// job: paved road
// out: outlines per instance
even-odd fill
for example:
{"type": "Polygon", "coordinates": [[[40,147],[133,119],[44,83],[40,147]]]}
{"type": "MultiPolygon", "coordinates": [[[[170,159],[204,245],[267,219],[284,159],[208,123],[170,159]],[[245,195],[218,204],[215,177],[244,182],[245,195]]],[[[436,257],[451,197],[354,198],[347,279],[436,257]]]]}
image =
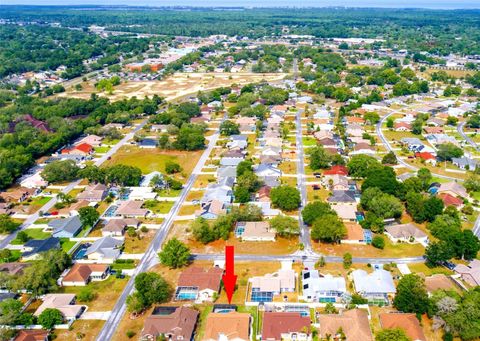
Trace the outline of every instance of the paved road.
{"type": "MultiPolygon", "coordinates": [[[[235,254],[235,261],[257,261],[264,262],[273,261],[294,260],[299,262],[308,261],[317,261],[321,256],[317,254],[310,254],[306,255],[301,252],[298,252],[293,254],[287,255],[270,256],[266,255],[249,255],[235,254]]],[[[380,263],[384,264],[393,262],[398,264],[403,263],[407,264],[410,263],[417,263],[425,261],[421,256],[418,257],[392,258],[375,258],[353,257],[353,263],[365,263],[376,264],[380,263]]],[[[191,257],[196,260],[205,260],[210,261],[219,260],[223,260],[225,256],[224,254],[195,254],[191,257]]],[[[336,263],[343,263],[343,257],[331,256],[324,256],[325,262],[336,263]]]]}
{"type": "MultiPolygon", "coordinates": [[[[389,151],[395,152],[388,141],[385,137],[382,130],[382,126],[385,121],[396,112],[393,111],[382,117],[376,126],[376,132],[377,134],[380,138],[387,149],[389,151]]],[[[398,163],[416,172],[420,169],[419,168],[410,164],[402,159],[398,156],[397,157],[398,163]]],[[[454,177],[439,174],[435,173],[432,172],[432,175],[436,177],[450,180],[455,181],[463,181],[465,180],[454,177]]]]}
{"type": "Polygon", "coordinates": [[[466,124],[466,121],[464,121],[457,125],[457,131],[465,140],[468,143],[476,150],[479,151],[479,146],[464,132],[464,128],[466,124]]]}
{"type": "Polygon", "coordinates": [[[298,110],[296,116],[296,136],[297,160],[297,186],[300,191],[301,197],[301,206],[299,210],[300,239],[304,246],[304,251],[305,249],[306,253],[311,253],[311,248],[310,231],[307,225],[303,221],[301,213],[307,202],[307,191],[305,182],[304,157],[304,152],[302,134],[301,116],[304,110],[298,110]]]}
{"type": "Polygon", "coordinates": [[[126,299],[134,291],[134,281],[137,274],[147,271],[151,267],[158,263],[157,254],[166,238],[169,230],[180,208],[184,202],[189,192],[196,180],[213,149],[219,137],[218,131],[211,136],[207,149],[205,150],[192,173],[188,179],[178,199],[166,217],[160,228],[155,235],[153,240],[136,268],[136,269],[117,301],[108,319],[96,339],[102,341],[111,340],[126,310],[126,299]]]}
{"type": "MultiPolygon", "coordinates": [[[[23,223],[17,230],[0,241],[0,249],[5,248],[11,241],[15,239],[18,232],[23,230],[34,223],[34,222],[40,218],[39,211],[48,212],[57,202],[57,198],[53,197],[50,201],[43,206],[36,212],[28,217],[23,223]]],[[[100,166],[110,157],[115,153],[124,145],[133,138],[134,134],[144,127],[148,120],[144,120],[138,125],[129,133],[100,158],[95,163],[96,166],[100,166]]],[[[81,180],[77,180],[67,185],[61,192],[67,194],[80,184],[81,180]]]]}

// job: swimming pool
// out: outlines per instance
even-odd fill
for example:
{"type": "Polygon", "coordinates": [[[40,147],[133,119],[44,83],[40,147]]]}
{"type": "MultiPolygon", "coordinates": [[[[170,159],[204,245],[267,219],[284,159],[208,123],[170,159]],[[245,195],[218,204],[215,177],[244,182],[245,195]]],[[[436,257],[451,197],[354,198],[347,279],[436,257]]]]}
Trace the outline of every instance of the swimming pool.
{"type": "Polygon", "coordinates": [[[82,244],[75,252],[72,257],[75,260],[77,260],[85,258],[85,257],[89,244],[82,244]]]}
{"type": "Polygon", "coordinates": [[[118,206],[113,205],[111,206],[106,210],[104,215],[106,216],[104,217],[113,217],[118,208],[118,206]]]}

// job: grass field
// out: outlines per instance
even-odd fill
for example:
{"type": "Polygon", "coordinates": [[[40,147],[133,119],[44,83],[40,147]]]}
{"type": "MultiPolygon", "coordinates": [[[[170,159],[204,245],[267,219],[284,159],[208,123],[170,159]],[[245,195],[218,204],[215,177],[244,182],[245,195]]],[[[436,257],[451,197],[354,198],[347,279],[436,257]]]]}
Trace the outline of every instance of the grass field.
{"type": "Polygon", "coordinates": [[[112,156],[111,160],[106,161],[104,166],[109,166],[117,164],[123,164],[137,167],[141,169],[143,174],[147,174],[153,171],[159,171],[165,174],[165,165],[167,161],[178,163],[183,169],[182,173],[188,175],[192,172],[202,153],[202,150],[193,152],[181,151],[164,151],[157,149],[144,149],[133,146],[125,146],[112,156]]]}
{"type": "Polygon", "coordinates": [[[79,340],[79,336],[81,335],[81,341],[91,341],[96,340],[98,334],[106,321],[100,320],[76,320],[72,325],[71,329],[65,330],[57,330],[53,333],[56,337],[55,340],[79,340]]]}
{"type": "Polygon", "coordinates": [[[138,236],[132,237],[125,233],[125,237],[124,252],[127,253],[133,253],[133,254],[145,252],[153,238],[155,234],[156,230],[150,230],[146,233],[138,232],[138,236]]]}
{"type": "MultiPolygon", "coordinates": [[[[121,279],[111,276],[103,281],[99,281],[91,282],[86,286],[92,289],[96,296],[94,300],[85,304],[89,307],[89,311],[107,311],[112,309],[116,302],[116,301],[123,290],[128,281],[128,278],[121,279]]],[[[72,293],[78,295],[81,290],[86,287],[63,287],[58,291],[61,293],[72,293]]]]}
{"type": "Polygon", "coordinates": [[[419,244],[398,243],[394,244],[387,238],[385,236],[385,248],[382,250],[375,248],[370,245],[344,244],[331,244],[312,242],[312,246],[315,251],[325,254],[336,256],[343,256],[347,251],[355,257],[376,257],[380,258],[389,257],[411,257],[423,255],[425,250],[423,246],[419,244]]]}
{"type": "MultiPolygon", "coordinates": [[[[39,228],[28,228],[30,229],[25,229],[24,231],[30,239],[39,239],[41,240],[46,239],[51,236],[51,233],[45,232],[43,232],[43,229],[39,228]]],[[[13,245],[21,245],[24,243],[18,239],[14,239],[11,243],[13,245]]]]}
{"type": "Polygon", "coordinates": [[[264,80],[269,81],[281,80],[287,75],[283,73],[264,74],[254,73],[177,73],[161,81],[134,81],[124,82],[115,88],[111,96],[104,92],[98,93],[92,82],[86,82],[82,83],[83,88],[80,92],[73,89],[69,89],[64,93],[57,95],[59,97],[69,97],[88,99],[92,93],[96,93],[100,96],[108,97],[112,100],[119,100],[134,97],[142,98],[156,94],[164,98],[169,101],[202,91],[211,90],[220,87],[226,87],[235,84],[241,85],[259,82],[264,80]]]}

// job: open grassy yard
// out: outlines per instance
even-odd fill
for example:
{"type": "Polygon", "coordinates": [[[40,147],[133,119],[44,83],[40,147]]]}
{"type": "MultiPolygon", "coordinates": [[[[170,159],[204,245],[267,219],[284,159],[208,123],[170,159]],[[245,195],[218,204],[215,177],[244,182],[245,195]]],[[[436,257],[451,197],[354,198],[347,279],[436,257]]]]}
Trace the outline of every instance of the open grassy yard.
{"type": "Polygon", "coordinates": [[[136,254],[145,252],[153,238],[157,230],[150,230],[145,233],[138,231],[136,236],[132,237],[128,235],[128,233],[125,234],[125,238],[124,251],[126,253],[131,253],[136,254]]]}
{"type": "Polygon", "coordinates": [[[71,241],[67,238],[61,238],[60,241],[61,246],[63,250],[63,251],[67,252],[71,250],[71,249],[76,243],[75,241],[71,241]]]}
{"type": "MultiPolygon", "coordinates": [[[[39,228],[28,228],[30,229],[25,229],[24,231],[30,239],[42,239],[40,240],[46,239],[51,236],[51,233],[45,232],[43,232],[43,229],[39,228]]],[[[16,245],[21,245],[24,243],[17,238],[12,241],[11,244],[16,245]]]]}
{"type": "Polygon", "coordinates": [[[76,340],[79,335],[81,335],[81,341],[91,341],[96,340],[98,334],[106,321],[100,320],[76,320],[72,325],[71,330],[56,330],[54,333],[56,336],[55,340],[76,340]]]}
{"type": "MultiPolygon", "coordinates": [[[[112,309],[128,281],[128,278],[121,279],[111,276],[103,281],[94,282],[90,282],[87,287],[91,288],[94,293],[96,293],[96,297],[93,301],[85,303],[79,302],[88,306],[90,311],[108,311],[112,309]]],[[[84,287],[61,287],[58,293],[69,293],[78,294],[84,287]]]]}
{"type": "Polygon", "coordinates": [[[171,209],[175,202],[171,201],[164,201],[148,200],[150,201],[146,201],[144,206],[151,211],[156,214],[167,214],[171,209]]]}
{"type": "Polygon", "coordinates": [[[94,87],[92,82],[86,82],[82,83],[83,88],[80,92],[73,89],[69,89],[64,93],[58,95],[58,97],[71,97],[87,99],[90,98],[91,93],[98,93],[99,96],[107,97],[114,101],[134,97],[142,98],[156,94],[164,98],[169,101],[202,91],[212,90],[217,88],[230,86],[233,84],[243,85],[263,81],[273,81],[282,79],[287,75],[283,73],[262,74],[258,73],[202,73],[176,73],[166,79],[159,81],[133,81],[125,82],[115,87],[112,96],[105,92],[98,92],[94,87]]]}
{"type": "Polygon", "coordinates": [[[283,162],[279,165],[279,169],[285,174],[296,174],[297,172],[297,165],[295,162],[289,161],[285,161],[287,162],[283,162]]]}
{"type": "Polygon", "coordinates": [[[193,152],[181,151],[165,151],[158,149],[144,149],[133,146],[123,146],[117,153],[112,156],[111,160],[106,161],[104,166],[109,166],[117,164],[124,164],[139,167],[142,171],[142,173],[147,174],[153,171],[159,171],[165,174],[165,165],[167,161],[178,163],[183,169],[182,173],[186,175],[190,174],[194,168],[203,151],[202,150],[193,152]]]}
{"type": "Polygon", "coordinates": [[[370,245],[344,244],[331,244],[312,242],[312,247],[316,251],[326,255],[341,256],[347,252],[351,254],[355,257],[376,257],[380,258],[389,257],[407,257],[420,256],[424,254],[424,247],[419,244],[398,243],[394,244],[386,237],[384,237],[385,241],[385,248],[382,250],[375,248],[370,245]]]}
{"type": "Polygon", "coordinates": [[[237,253],[244,254],[259,254],[284,255],[289,254],[298,250],[298,239],[296,238],[289,239],[281,238],[277,238],[275,242],[242,242],[231,233],[230,238],[226,241],[222,239],[210,243],[205,245],[195,240],[192,234],[188,223],[176,222],[173,227],[169,235],[169,238],[175,237],[184,242],[188,245],[192,253],[223,253],[226,245],[233,245],[237,253]]]}
{"type": "Polygon", "coordinates": [[[200,209],[200,205],[182,205],[180,209],[178,214],[179,216],[190,215],[194,214],[196,210],[200,209]]]}

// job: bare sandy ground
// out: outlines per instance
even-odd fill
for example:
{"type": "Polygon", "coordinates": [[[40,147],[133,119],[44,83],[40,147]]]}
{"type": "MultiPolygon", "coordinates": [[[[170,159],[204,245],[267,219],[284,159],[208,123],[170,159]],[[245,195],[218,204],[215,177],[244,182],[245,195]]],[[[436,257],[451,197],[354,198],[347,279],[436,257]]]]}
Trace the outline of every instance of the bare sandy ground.
{"type": "Polygon", "coordinates": [[[259,73],[178,73],[160,81],[128,81],[123,83],[115,88],[112,94],[97,91],[91,82],[82,83],[83,88],[80,92],[72,89],[58,95],[60,97],[89,98],[92,93],[96,93],[100,96],[108,97],[112,100],[119,100],[132,97],[143,98],[146,96],[152,96],[155,94],[168,100],[172,100],[184,96],[197,93],[199,91],[206,91],[221,87],[231,86],[233,84],[243,85],[256,82],[265,81],[278,81],[283,79],[288,75],[284,73],[258,74],[259,73]]]}

